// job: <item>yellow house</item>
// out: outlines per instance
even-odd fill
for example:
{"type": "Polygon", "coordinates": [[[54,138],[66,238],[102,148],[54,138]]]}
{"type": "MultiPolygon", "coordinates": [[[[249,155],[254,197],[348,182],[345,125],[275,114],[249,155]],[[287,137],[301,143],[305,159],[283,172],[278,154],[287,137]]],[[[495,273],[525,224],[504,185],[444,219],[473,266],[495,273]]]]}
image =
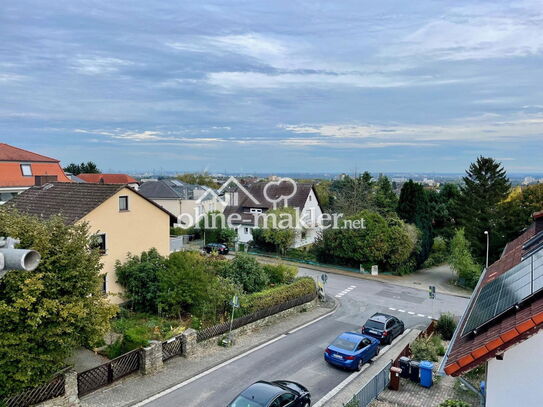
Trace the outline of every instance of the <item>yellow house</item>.
{"type": "Polygon", "coordinates": [[[110,301],[114,303],[124,303],[121,286],[116,282],[115,265],[116,260],[124,261],[128,253],[137,254],[155,247],[159,253],[165,256],[169,254],[169,228],[176,220],[174,216],[163,208],[125,185],[78,183],[58,183],[54,182],[40,187],[31,187],[8,203],[19,211],[45,218],[55,215],[60,215],[69,223],[86,222],[95,238],[93,244],[99,247],[102,257],[103,290],[110,295],[110,301]]]}

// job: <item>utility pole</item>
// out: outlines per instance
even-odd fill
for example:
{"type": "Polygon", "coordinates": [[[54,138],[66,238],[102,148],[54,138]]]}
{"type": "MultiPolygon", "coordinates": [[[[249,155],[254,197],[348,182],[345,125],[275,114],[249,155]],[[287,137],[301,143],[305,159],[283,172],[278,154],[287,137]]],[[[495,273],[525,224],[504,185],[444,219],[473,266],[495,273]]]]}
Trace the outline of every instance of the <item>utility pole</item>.
{"type": "Polygon", "coordinates": [[[2,279],[9,270],[19,270],[32,271],[36,269],[40,261],[40,254],[34,250],[16,249],[15,246],[21,241],[10,237],[0,237],[0,279],[2,279]]]}
{"type": "Polygon", "coordinates": [[[489,233],[488,231],[484,231],[484,233],[486,236],[486,269],[488,269],[489,263],[489,233]]]}

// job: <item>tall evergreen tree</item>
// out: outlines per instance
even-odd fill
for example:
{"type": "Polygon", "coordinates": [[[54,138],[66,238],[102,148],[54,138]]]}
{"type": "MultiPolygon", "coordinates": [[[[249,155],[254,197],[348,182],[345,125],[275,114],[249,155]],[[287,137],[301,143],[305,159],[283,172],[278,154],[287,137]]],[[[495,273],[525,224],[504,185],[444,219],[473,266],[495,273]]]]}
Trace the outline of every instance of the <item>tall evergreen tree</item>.
{"type": "Polygon", "coordinates": [[[427,196],[422,185],[414,182],[411,179],[403,185],[400,194],[397,211],[399,216],[408,223],[414,224],[422,232],[421,241],[421,247],[417,257],[417,264],[420,265],[428,258],[431,248],[433,240],[432,220],[430,211],[430,207],[427,196]]]}
{"type": "Polygon", "coordinates": [[[398,198],[395,193],[393,189],[392,185],[388,177],[384,176],[380,176],[377,181],[375,185],[374,205],[376,210],[382,215],[390,214],[395,212],[398,202],[398,198]]]}
{"type": "Polygon", "coordinates": [[[499,220],[499,203],[505,200],[511,187],[510,182],[502,165],[494,159],[480,156],[475,163],[472,163],[463,178],[464,184],[460,189],[461,193],[458,210],[460,215],[460,223],[464,227],[466,238],[470,243],[474,255],[481,263],[486,255],[486,242],[484,231],[490,231],[490,260],[495,260],[499,254],[499,246],[502,238],[497,235],[498,231],[497,225],[499,220]]]}
{"type": "Polygon", "coordinates": [[[83,162],[80,164],[70,163],[66,168],[65,166],[64,171],[72,174],[75,175],[83,174],[88,173],[97,174],[101,173],[97,166],[94,162],[90,161],[86,162],[88,163],[83,162]]]}

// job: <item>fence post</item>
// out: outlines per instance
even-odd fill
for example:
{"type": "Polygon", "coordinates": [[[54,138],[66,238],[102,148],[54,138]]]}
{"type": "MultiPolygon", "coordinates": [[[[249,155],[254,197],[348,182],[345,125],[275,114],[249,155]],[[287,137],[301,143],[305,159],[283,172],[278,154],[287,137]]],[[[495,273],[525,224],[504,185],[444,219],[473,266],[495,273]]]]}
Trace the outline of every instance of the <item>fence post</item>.
{"type": "Polygon", "coordinates": [[[78,396],[78,389],[77,372],[73,370],[69,370],[68,372],[64,373],[65,387],[65,394],[64,396],[67,401],[69,406],[72,407],[79,406],[80,404],[78,396]]]}
{"type": "Polygon", "coordinates": [[[188,358],[189,357],[194,355],[196,350],[197,342],[197,331],[191,328],[187,328],[182,334],[182,355],[188,358]]]}
{"type": "Polygon", "coordinates": [[[162,345],[162,341],[150,341],[149,346],[142,348],[141,353],[142,360],[140,367],[140,372],[145,375],[154,373],[162,368],[163,364],[162,345]]]}

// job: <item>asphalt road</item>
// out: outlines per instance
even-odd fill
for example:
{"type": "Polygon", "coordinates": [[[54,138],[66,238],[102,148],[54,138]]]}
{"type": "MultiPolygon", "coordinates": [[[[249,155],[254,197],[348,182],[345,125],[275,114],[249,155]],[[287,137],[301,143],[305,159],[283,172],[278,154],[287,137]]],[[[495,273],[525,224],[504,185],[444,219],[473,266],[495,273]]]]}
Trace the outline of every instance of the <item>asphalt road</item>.
{"type": "MultiPolygon", "coordinates": [[[[310,390],[313,404],[345,379],[350,373],[328,365],[323,359],[323,350],[340,332],[358,330],[367,318],[376,312],[386,312],[397,316],[404,321],[406,328],[424,328],[429,322],[429,316],[437,316],[441,312],[451,312],[459,316],[467,305],[468,300],[461,297],[438,294],[436,300],[430,300],[426,291],[403,287],[395,285],[339,275],[329,274],[326,288],[327,294],[337,298],[341,305],[334,314],[302,329],[286,336],[250,354],[222,367],[167,394],[146,404],[147,406],[166,407],[181,406],[186,407],[199,406],[220,407],[225,406],[242,390],[255,381],[284,379],[300,382],[310,390]]],[[[307,269],[300,268],[300,274],[317,278],[322,273],[307,269]]]]}

